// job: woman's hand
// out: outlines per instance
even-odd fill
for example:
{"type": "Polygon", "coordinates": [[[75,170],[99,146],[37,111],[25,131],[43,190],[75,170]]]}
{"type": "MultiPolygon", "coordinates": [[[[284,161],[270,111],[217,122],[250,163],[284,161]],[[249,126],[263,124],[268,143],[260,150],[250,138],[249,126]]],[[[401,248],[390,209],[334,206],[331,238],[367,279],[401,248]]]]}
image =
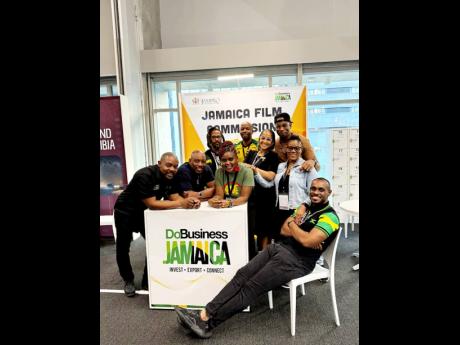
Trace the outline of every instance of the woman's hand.
{"type": "Polygon", "coordinates": [[[208,200],[208,205],[209,205],[214,208],[221,208],[221,203],[222,199],[218,199],[215,197],[212,198],[208,200]]]}

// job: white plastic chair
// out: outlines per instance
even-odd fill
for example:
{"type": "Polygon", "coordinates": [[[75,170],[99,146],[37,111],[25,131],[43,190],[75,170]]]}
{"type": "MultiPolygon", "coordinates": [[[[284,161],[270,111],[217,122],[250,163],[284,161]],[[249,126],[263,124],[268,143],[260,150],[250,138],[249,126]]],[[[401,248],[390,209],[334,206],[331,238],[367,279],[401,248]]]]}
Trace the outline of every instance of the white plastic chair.
{"type": "MultiPolygon", "coordinates": [[[[322,254],[329,267],[328,269],[317,264],[312,272],[302,277],[291,280],[288,284],[286,284],[290,291],[290,306],[291,328],[291,335],[295,337],[296,307],[296,298],[297,286],[301,286],[302,295],[305,295],[305,289],[304,284],[315,280],[326,279],[328,280],[331,292],[332,303],[333,307],[336,325],[340,326],[339,318],[336,300],[335,289],[335,276],[334,278],[336,252],[342,229],[341,226],[335,238],[328,247],[322,254]]],[[[270,309],[273,309],[273,297],[272,290],[268,292],[269,305],[270,309]]]]}

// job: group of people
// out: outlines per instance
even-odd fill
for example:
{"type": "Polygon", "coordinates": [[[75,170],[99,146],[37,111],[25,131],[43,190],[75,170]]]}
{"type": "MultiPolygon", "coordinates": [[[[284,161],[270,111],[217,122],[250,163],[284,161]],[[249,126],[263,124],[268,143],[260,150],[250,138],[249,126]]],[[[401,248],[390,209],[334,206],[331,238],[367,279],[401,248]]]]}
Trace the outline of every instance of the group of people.
{"type": "MultiPolygon", "coordinates": [[[[211,336],[211,329],[254,302],[258,296],[295,278],[305,275],[312,271],[317,260],[335,236],[339,227],[339,220],[328,200],[331,190],[330,182],[318,175],[319,165],[312,147],[308,139],[292,132],[290,114],[280,113],[274,117],[276,131],[279,137],[270,129],[263,130],[257,140],[252,138],[253,130],[251,122],[240,123],[240,133],[242,140],[235,144],[226,140],[218,127],[211,127],[207,133],[207,152],[193,151],[188,161],[179,167],[176,155],[171,152],[164,153],[156,165],[145,167],[136,172],[127,187],[119,196],[114,206],[114,215],[117,234],[116,257],[120,273],[125,283],[124,290],[127,296],[135,296],[134,276],[129,257],[129,251],[133,232],[139,232],[145,237],[144,218],[143,211],[147,209],[199,208],[202,201],[207,201],[209,206],[216,208],[227,208],[248,203],[248,248],[250,260],[206,307],[200,312],[177,308],[178,320],[185,328],[190,329],[198,336],[204,338],[211,336]]],[[[141,288],[148,290],[147,268],[145,264],[141,288]]]]}

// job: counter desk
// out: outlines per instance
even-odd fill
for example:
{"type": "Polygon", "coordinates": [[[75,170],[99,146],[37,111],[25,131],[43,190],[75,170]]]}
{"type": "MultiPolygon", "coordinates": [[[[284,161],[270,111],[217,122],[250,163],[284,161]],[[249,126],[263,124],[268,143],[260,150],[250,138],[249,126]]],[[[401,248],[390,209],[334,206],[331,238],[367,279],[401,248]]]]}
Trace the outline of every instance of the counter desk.
{"type": "Polygon", "coordinates": [[[207,202],[202,202],[200,209],[144,210],[145,222],[146,246],[149,289],[149,305],[151,309],[172,309],[176,304],[190,308],[203,308],[232,278],[238,269],[248,263],[248,243],[247,204],[223,209],[216,209],[209,206],[207,202]]]}

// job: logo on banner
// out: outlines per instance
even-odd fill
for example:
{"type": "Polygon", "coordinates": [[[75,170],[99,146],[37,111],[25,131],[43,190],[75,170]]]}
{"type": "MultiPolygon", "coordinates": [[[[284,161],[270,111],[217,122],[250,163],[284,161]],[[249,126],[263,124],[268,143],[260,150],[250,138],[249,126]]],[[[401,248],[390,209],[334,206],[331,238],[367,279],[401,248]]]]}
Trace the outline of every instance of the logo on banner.
{"type": "Polygon", "coordinates": [[[275,100],[276,102],[283,101],[289,101],[291,100],[291,96],[289,92],[285,92],[285,93],[280,92],[275,94],[275,100]]]}
{"type": "Polygon", "coordinates": [[[216,105],[220,104],[220,98],[218,97],[210,97],[206,98],[194,97],[192,99],[192,104],[195,105],[216,105]]]}
{"type": "Polygon", "coordinates": [[[186,229],[175,230],[173,229],[165,229],[166,249],[166,257],[163,261],[163,264],[182,264],[195,265],[200,264],[225,265],[230,265],[230,256],[227,242],[228,236],[228,231],[204,231],[201,229],[198,231],[193,231],[186,229]]]}

